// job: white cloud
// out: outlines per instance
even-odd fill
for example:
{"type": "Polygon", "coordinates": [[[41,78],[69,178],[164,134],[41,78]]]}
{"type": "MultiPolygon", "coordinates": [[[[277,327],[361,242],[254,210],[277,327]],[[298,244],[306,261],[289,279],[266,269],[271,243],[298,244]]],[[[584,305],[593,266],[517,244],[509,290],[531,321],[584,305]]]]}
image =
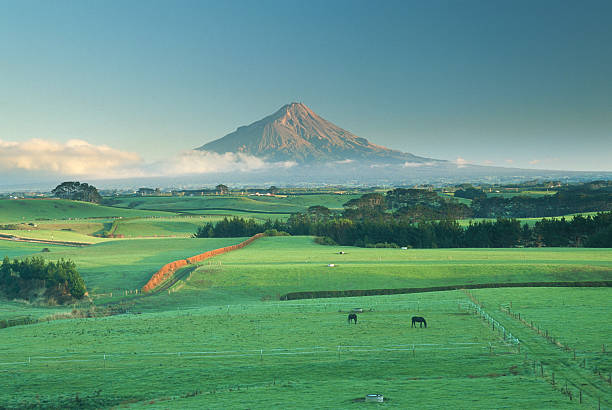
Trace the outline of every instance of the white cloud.
{"type": "Polygon", "coordinates": [[[408,162],[408,161],[403,164],[403,167],[407,168],[411,168],[425,166],[431,166],[435,164],[432,162],[416,163],[418,162],[408,162]]]}
{"type": "Polygon", "coordinates": [[[75,139],[62,143],[40,139],[32,139],[24,142],[0,141],[0,170],[44,173],[55,175],[98,178],[114,178],[174,176],[184,174],[194,174],[238,171],[242,172],[274,168],[286,169],[296,165],[295,161],[268,162],[261,158],[241,153],[232,153],[218,154],[213,152],[189,150],[170,156],[166,159],[152,163],[145,163],[138,154],[112,148],[105,145],[94,145],[85,141],[75,139]]]}
{"type": "Polygon", "coordinates": [[[514,160],[512,159],[507,159],[504,161],[508,164],[513,164],[514,162],[514,160]]]}
{"type": "Polygon", "coordinates": [[[348,164],[354,162],[354,160],[352,159],[346,159],[342,160],[336,161],[337,164],[348,164]]]}
{"type": "Polygon", "coordinates": [[[457,163],[458,168],[464,168],[467,164],[468,166],[469,162],[463,158],[459,157],[457,157],[455,161],[456,165],[457,163]]]}
{"type": "Polygon", "coordinates": [[[494,163],[494,161],[490,160],[484,160],[483,163],[485,165],[493,165],[494,163]]]}
{"type": "Polygon", "coordinates": [[[33,139],[23,142],[13,142],[0,140],[0,169],[9,170],[18,170],[40,172],[47,172],[66,175],[101,177],[121,176],[121,171],[139,164],[141,160],[138,154],[122,151],[103,145],[97,146],[82,140],[74,139],[61,143],[40,139],[33,139]]]}
{"type": "Polygon", "coordinates": [[[529,162],[530,165],[535,165],[541,162],[541,160],[535,159],[530,161],[529,162]]]}
{"type": "Polygon", "coordinates": [[[274,168],[289,168],[296,165],[295,161],[273,162],[267,162],[263,159],[242,153],[229,153],[219,154],[214,152],[189,150],[185,151],[158,163],[153,164],[148,167],[150,176],[157,176],[206,173],[227,172],[235,171],[242,172],[274,168]]]}

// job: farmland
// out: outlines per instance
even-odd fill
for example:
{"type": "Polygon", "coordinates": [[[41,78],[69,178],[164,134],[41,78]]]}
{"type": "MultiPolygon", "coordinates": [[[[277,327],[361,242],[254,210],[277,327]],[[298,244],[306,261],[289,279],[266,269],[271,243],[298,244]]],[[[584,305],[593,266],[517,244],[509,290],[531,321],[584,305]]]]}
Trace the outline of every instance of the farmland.
{"type": "MultiPolygon", "coordinates": [[[[71,213],[71,208],[41,210],[50,220],[37,220],[35,212],[3,219],[19,226],[4,233],[57,240],[82,239],[92,245],[79,247],[0,240],[0,257],[20,258],[36,254],[50,260],[73,259],[87,285],[92,300],[72,306],[49,306],[23,301],[1,301],[0,322],[28,318],[39,323],[1,328],[0,371],[5,381],[0,393],[0,407],[83,408],[122,407],[175,408],[290,407],[359,408],[366,393],[384,393],[387,406],[433,408],[452,406],[459,408],[572,408],[582,390],[584,405],[612,407],[611,386],[595,372],[611,371],[608,349],[612,327],[606,314],[610,309],[610,288],[506,288],[380,296],[280,301],[281,296],[290,292],[423,287],[491,283],[612,280],[612,254],[609,249],[568,248],[480,249],[418,249],[364,248],[317,245],[311,237],[264,237],[244,248],[191,265],[177,272],[178,281],[165,291],[146,295],[136,291],[164,264],[242,241],[246,238],[187,238],[197,225],[221,219],[229,211],[200,208],[208,198],[130,198],[146,203],[120,208],[92,206],[71,213]],[[576,348],[576,358],[507,313],[508,308],[549,331],[560,343],[576,348]],[[520,340],[520,345],[477,315],[470,294],[509,332],[520,340]],[[410,316],[425,316],[429,327],[410,329],[410,316]],[[347,325],[347,312],[360,308],[358,325],[347,325]],[[104,230],[122,238],[102,238],[91,236],[104,230]],[[95,312],[91,318],[83,318],[81,312],[95,312]],[[554,372],[558,384],[550,383],[554,372]]],[[[289,198],[271,198],[268,209],[256,200],[248,214],[266,216],[255,211],[285,212],[292,207],[278,208],[271,203],[289,198]]],[[[301,209],[311,205],[304,198],[292,203],[301,209]]],[[[35,201],[54,209],[57,201],[35,201]]]]}
{"type": "Polygon", "coordinates": [[[181,212],[189,212],[193,210],[225,210],[277,214],[299,212],[305,211],[309,206],[322,205],[332,209],[341,209],[343,204],[351,199],[359,197],[358,195],[319,194],[321,195],[292,195],[285,197],[263,196],[229,195],[210,195],[195,197],[123,197],[113,198],[112,202],[113,206],[138,210],[151,210],[181,212]]]}
{"type": "Polygon", "coordinates": [[[299,404],[310,399],[319,406],[359,406],[353,401],[370,392],[383,392],[392,406],[406,407],[415,399],[404,391],[412,388],[424,407],[437,407],[442,396],[433,393],[441,388],[448,394],[443,401],[448,404],[470,403],[470,407],[500,407],[509,395],[524,407],[569,407],[569,402],[546,383],[532,376],[529,367],[513,346],[508,344],[457,304],[458,292],[412,296],[378,297],[297,304],[283,303],[266,303],[190,309],[179,312],[53,322],[5,329],[3,358],[10,363],[26,363],[2,366],[9,384],[0,397],[7,405],[18,406],[38,400],[70,406],[81,400],[87,405],[132,403],[136,405],[160,401],[160,405],[206,406],[211,404],[232,407],[254,394],[252,407],[269,407],[271,402],[262,396],[271,394],[275,403],[299,404]],[[429,317],[428,329],[410,329],[405,320],[419,305],[419,314],[429,317]],[[359,306],[373,311],[361,314],[359,325],[348,325],[340,311],[359,306]],[[42,396],[37,383],[44,383],[46,393],[42,396]],[[318,399],[316,392],[332,393],[318,399]],[[21,394],[11,397],[18,385],[21,394]],[[38,342],[43,333],[47,343],[38,342]],[[474,393],[465,397],[464,388],[474,393]],[[167,401],[178,398],[176,404],[167,401]]]}

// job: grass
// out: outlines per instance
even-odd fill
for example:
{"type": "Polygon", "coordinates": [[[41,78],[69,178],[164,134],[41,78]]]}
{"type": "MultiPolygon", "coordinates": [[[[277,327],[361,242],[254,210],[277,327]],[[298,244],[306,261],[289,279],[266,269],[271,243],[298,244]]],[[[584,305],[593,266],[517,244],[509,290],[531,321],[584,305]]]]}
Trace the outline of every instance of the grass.
{"type": "Polygon", "coordinates": [[[56,260],[60,258],[73,260],[86,283],[88,290],[94,294],[141,288],[155,272],[165,264],[172,261],[185,258],[213,249],[238,243],[245,238],[197,239],[178,238],[174,239],[161,239],[141,239],[119,240],[110,241],[82,248],[71,248],[67,247],[43,254],[45,258],[56,260]]]}
{"type": "Polygon", "coordinates": [[[15,236],[21,238],[50,241],[74,242],[85,243],[90,243],[90,244],[108,241],[108,239],[83,234],[78,232],[63,230],[57,230],[35,229],[30,230],[20,229],[15,230],[0,230],[0,234],[15,236]]]}
{"type": "Polygon", "coordinates": [[[285,197],[252,196],[240,195],[208,195],[196,197],[123,197],[113,198],[113,206],[135,209],[146,209],[178,212],[209,209],[222,210],[234,210],[248,212],[268,212],[272,214],[284,213],[303,212],[309,207],[315,205],[322,205],[332,209],[342,210],[342,205],[351,199],[359,197],[359,195],[318,194],[320,195],[292,195],[285,197]]]}
{"type": "Polygon", "coordinates": [[[506,345],[480,321],[458,308],[459,291],[421,295],[403,295],[345,300],[314,301],[299,305],[288,303],[259,303],[252,305],[220,306],[137,316],[127,315],[95,319],[80,319],[9,328],[3,331],[3,363],[2,370],[5,374],[5,386],[0,392],[0,403],[10,407],[50,403],[62,407],[104,407],[122,404],[131,406],[150,405],[180,407],[231,407],[268,408],[272,407],[325,408],[361,407],[355,400],[373,392],[384,394],[392,407],[409,408],[417,395],[421,409],[448,406],[478,408],[499,408],[510,399],[520,407],[569,407],[570,402],[544,382],[529,376],[529,368],[514,348],[506,345]],[[346,313],[338,312],[351,306],[371,307],[374,311],[360,314],[359,325],[347,325],[346,313]],[[407,322],[418,302],[419,313],[430,320],[429,329],[409,329],[407,322]],[[489,354],[489,342],[495,347],[489,354]]]}
{"type": "Polygon", "coordinates": [[[512,312],[521,313],[521,317],[546,331],[562,344],[576,349],[578,358],[587,356],[591,365],[600,369],[606,374],[612,371],[612,358],[609,353],[612,348],[612,322],[603,319],[612,311],[612,292],[606,288],[527,288],[517,289],[473,290],[473,294],[484,303],[494,309],[501,305],[505,308],[510,308],[512,312]],[[608,353],[602,351],[607,349],[608,353]]]}
{"type": "Polygon", "coordinates": [[[225,254],[205,263],[191,275],[191,279],[183,286],[185,291],[204,291],[211,300],[236,293],[238,298],[248,298],[252,300],[263,298],[275,299],[284,293],[299,291],[422,287],[479,283],[547,281],[569,281],[610,279],[612,272],[612,253],[606,249],[414,249],[409,250],[322,246],[315,244],[311,237],[273,237],[260,239],[239,252],[225,254]],[[346,254],[338,254],[341,249],[346,254]]]}
{"type": "MultiPolygon", "coordinates": [[[[573,220],[574,217],[580,215],[585,217],[589,216],[593,216],[597,214],[597,212],[587,212],[583,213],[577,213],[554,217],[549,217],[545,219],[550,219],[559,220],[563,218],[569,221],[573,220]]],[[[462,226],[466,227],[472,222],[479,222],[484,221],[495,222],[497,218],[469,218],[456,221],[462,226]]],[[[531,227],[535,226],[536,222],[540,221],[544,218],[513,218],[520,221],[521,225],[526,223],[527,225],[531,227]]]]}
{"type": "MultiPolygon", "coordinates": [[[[576,398],[578,386],[585,391],[585,406],[596,407],[595,393],[601,395],[603,407],[612,405],[609,387],[594,377],[593,368],[611,369],[607,355],[596,354],[600,345],[610,343],[609,289],[490,289],[473,291],[489,313],[521,339],[523,351],[503,343],[500,334],[467,311],[468,297],[459,291],[418,294],[279,302],[278,295],[299,291],[440,286],[473,283],[611,279],[612,253],[609,249],[373,249],[319,246],[309,237],[274,237],[261,239],[239,251],[228,253],[189,267],[185,277],[168,291],[149,296],[124,296],[124,290],[139,288],[165,263],[238,242],[245,238],[209,239],[169,238],[108,240],[80,248],[0,240],[0,256],[41,255],[49,259],[65,258],[74,260],[97,304],[119,303],[131,313],[100,318],[61,320],[1,329],[0,366],[4,384],[0,392],[0,407],[105,408],[112,406],[162,408],[362,408],[365,393],[383,393],[388,401],[382,406],[432,408],[565,408],[574,405],[548,379],[535,376],[531,363],[536,360],[569,380],[576,398]],[[589,360],[583,369],[564,352],[498,309],[511,301],[514,310],[548,328],[560,340],[576,346],[579,356],[589,360]],[[410,329],[409,317],[416,314],[428,318],[428,329],[410,329]],[[364,309],[357,325],[347,325],[347,312],[356,307],[364,309]]],[[[89,235],[109,228],[114,216],[121,216],[116,233],[127,236],[186,235],[198,224],[228,211],[205,210],[210,198],[163,198],[127,198],[123,206],[172,209],[180,201],[181,211],[194,215],[175,217],[164,212],[151,219],[149,211],[101,207],[57,209],[62,201],[30,201],[46,204],[41,217],[57,216],[61,221],[37,221],[37,235],[53,233],[55,239],[89,235]],[[143,215],[116,215],[112,212],[144,212],[143,215]],[[106,208],[110,214],[95,214],[106,208]]],[[[290,209],[303,209],[322,200],[313,195],[293,198],[211,198],[215,201],[236,201],[252,211],[276,212],[276,216],[290,209]]],[[[0,320],[28,316],[39,318],[68,311],[73,307],[46,308],[22,302],[0,302],[0,320]]],[[[326,196],[329,205],[347,202],[350,196],[326,196]]],[[[22,222],[34,221],[37,215],[29,210],[22,222]]],[[[0,210],[5,220],[22,221],[0,210]]],[[[32,206],[12,204],[13,208],[32,206]]]]}
{"type": "Polygon", "coordinates": [[[209,222],[216,222],[224,218],[221,216],[183,216],[159,218],[145,218],[129,219],[118,221],[115,235],[122,235],[126,237],[168,236],[172,236],[191,237],[202,224],[209,222]]]}
{"type": "Polygon", "coordinates": [[[63,220],[72,219],[120,217],[155,216],[168,215],[165,213],[152,211],[134,210],[109,207],[85,202],[62,200],[43,199],[39,200],[32,199],[24,200],[0,199],[0,223],[9,223],[48,220],[63,220]]]}
{"type": "Polygon", "coordinates": [[[0,258],[4,258],[4,256],[8,256],[10,258],[42,254],[41,252],[43,248],[46,248],[53,252],[67,248],[63,246],[34,243],[21,242],[6,240],[0,240],[0,258]]]}

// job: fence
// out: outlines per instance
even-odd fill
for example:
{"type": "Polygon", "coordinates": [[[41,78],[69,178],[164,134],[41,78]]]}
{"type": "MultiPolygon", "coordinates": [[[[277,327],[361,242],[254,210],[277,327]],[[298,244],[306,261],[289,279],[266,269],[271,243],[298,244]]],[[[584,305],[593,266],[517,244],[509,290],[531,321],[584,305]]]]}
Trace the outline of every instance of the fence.
{"type": "Polygon", "coordinates": [[[464,292],[472,299],[466,302],[475,313],[476,314],[480,315],[481,318],[489,323],[492,327],[493,331],[497,330],[501,334],[503,333],[504,340],[508,340],[512,343],[518,346],[520,353],[520,340],[512,335],[507,329],[496,320],[492,317],[479,305],[474,297],[466,291],[464,292]]]}
{"type": "MultiPolygon", "coordinates": [[[[486,353],[491,349],[492,343],[460,342],[443,343],[412,343],[377,346],[371,345],[310,346],[293,348],[266,348],[235,350],[212,350],[139,353],[141,352],[121,353],[78,353],[54,356],[32,356],[24,357],[22,361],[0,361],[0,366],[45,364],[57,363],[102,362],[105,366],[107,362],[118,361],[144,361],[153,358],[168,358],[172,360],[181,359],[202,359],[259,357],[262,361],[264,357],[275,356],[335,355],[339,358],[343,355],[350,353],[382,353],[405,352],[410,353],[414,356],[421,352],[450,351],[463,351],[468,350],[486,353]]],[[[510,348],[510,344],[499,342],[492,345],[498,348],[510,348]]]]}
{"type": "Polygon", "coordinates": [[[143,292],[149,292],[155,289],[159,285],[174,274],[175,271],[182,267],[199,262],[208,258],[242,248],[250,244],[255,240],[264,236],[264,234],[260,233],[255,235],[239,244],[216,249],[184,259],[171,262],[165,265],[152,276],[150,280],[146,283],[142,289],[143,292]]]}

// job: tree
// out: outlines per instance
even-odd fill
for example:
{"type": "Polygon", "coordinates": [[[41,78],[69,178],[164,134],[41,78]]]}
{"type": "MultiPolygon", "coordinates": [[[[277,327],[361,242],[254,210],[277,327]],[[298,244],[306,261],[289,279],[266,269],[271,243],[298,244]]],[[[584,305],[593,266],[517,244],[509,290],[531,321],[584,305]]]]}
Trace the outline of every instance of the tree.
{"type": "Polygon", "coordinates": [[[67,182],[63,182],[51,191],[53,195],[59,198],[73,200],[77,200],[95,203],[101,203],[102,198],[95,187],[86,183],[82,183],[75,181],[71,181],[67,182]]]}
{"type": "Polygon", "coordinates": [[[226,185],[220,184],[216,186],[216,191],[221,195],[225,195],[229,193],[229,189],[226,185]]]}
{"type": "Polygon", "coordinates": [[[272,194],[276,194],[280,191],[279,190],[276,186],[270,186],[270,188],[268,190],[269,193],[272,194]]]}

